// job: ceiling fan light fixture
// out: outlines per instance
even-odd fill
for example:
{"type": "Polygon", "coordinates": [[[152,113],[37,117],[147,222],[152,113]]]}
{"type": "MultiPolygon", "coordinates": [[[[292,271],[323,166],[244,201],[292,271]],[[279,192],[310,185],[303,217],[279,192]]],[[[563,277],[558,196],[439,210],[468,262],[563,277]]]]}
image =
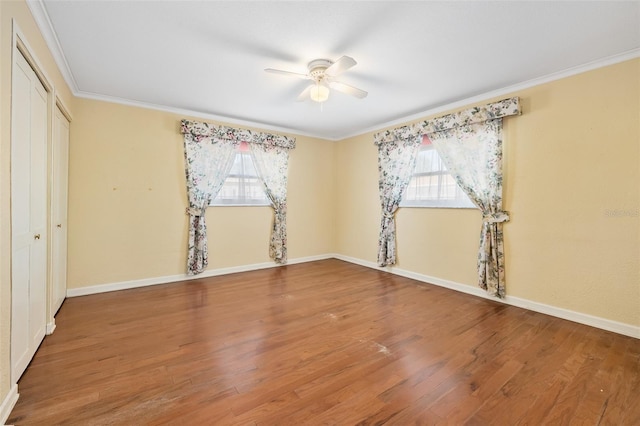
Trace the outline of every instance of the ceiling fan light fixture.
{"type": "Polygon", "coordinates": [[[328,99],[330,91],[328,87],[323,85],[317,84],[311,88],[310,93],[310,98],[314,101],[320,103],[324,102],[328,99]]]}
{"type": "Polygon", "coordinates": [[[356,65],[356,61],[352,58],[348,56],[343,56],[334,62],[327,59],[316,59],[309,62],[307,66],[308,70],[307,74],[276,69],[266,68],[265,71],[271,73],[313,81],[313,83],[305,88],[297,97],[297,101],[304,101],[309,99],[320,104],[328,100],[331,89],[362,99],[367,96],[367,92],[363,90],[335,80],[336,77],[356,65]]]}

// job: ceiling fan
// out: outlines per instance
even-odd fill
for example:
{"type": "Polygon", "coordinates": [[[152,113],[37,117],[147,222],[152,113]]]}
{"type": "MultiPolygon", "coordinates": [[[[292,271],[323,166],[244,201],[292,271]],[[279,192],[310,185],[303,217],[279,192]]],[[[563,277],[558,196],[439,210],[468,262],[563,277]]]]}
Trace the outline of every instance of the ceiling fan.
{"type": "Polygon", "coordinates": [[[348,56],[343,56],[334,62],[326,59],[315,59],[308,63],[308,73],[305,74],[287,71],[269,68],[265,69],[266,72],[292,77],[310,80],[313,82],[301,92],[296,100],[301,101],[308,99],[321,103],[327,100],[331,89],[354,96],[361,99],[367,96],[367,92],[363,90],[335,80],[334,78],[356,65],[357,63],[354,59],[348,56]]]}

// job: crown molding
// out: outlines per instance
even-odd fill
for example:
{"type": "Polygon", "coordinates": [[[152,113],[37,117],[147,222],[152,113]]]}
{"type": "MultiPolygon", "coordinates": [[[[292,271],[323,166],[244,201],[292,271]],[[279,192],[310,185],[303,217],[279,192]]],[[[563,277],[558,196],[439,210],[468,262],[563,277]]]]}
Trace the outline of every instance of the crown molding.
{"type": "MultiPolygon", "coordinates": [[[[122,98],[82,91],[75,91],[74,96],[81,98],[107,102],[171,113],[185,117],[189,117],[215,121],[219,124],[230,124],[238,126],[247,127],[295,136],[303,136],[326,140],[326,138],[315,134],[306,133],[296,129],[280,126],[276,126],[266,123],[239,119],[226,116],[185,109],[122,98]]],[[[336,141],[342,139],[335,139],[336,141]]]]}
{"type": "Polygon", "coordinates": [[[28,6],[57,65],[72,93],[77,97],[145,108],[236,125],[257,128],[282,133],[315,138],[335,142],[388,128],[406,124],[433,115],[467,106],[471,104],[502,96],[543,84],[614,64],[640,57],[640,48],[634,49],[564,70],[495,90],[483,93],[428,109],[351,133],[333,137],[305,132],[291,128],[254,121],[240,119],[219,115],[155,104],[81,91],[78,86],[64,54],[45,7],[43,0],[26,0],[28,6]]]}
{"type": "Polygon", "coordinates": [[[42,0],[25,0],[37,25],[66,83],[75,96],[78,91],[78,86],[71,70],[62,49],[44,4],[42,0]]]}
{"type": "Polygon", "coordinates": [[[351,135],[345,136],[340,140],[358,136],[371,132],[375,132],[392,127],[403,125],[414,121],[421,120],[429,116],[468,106],[468,105],[511,94],[517,95],[516,92],[547,83],[607,66],[634,59],[640,57],[640,47],[618,54],[603,58],[574,67],[502,88],[459,100],[416,113],[359,131],[351,135]]]}
{"type": "Polygon", "coordinates": [[[548,75],[470,97],[429,109],[352,133],[334,137],[328,137],[323,135],[303,132],[295,129],[246,120],[235,119],[224,116],[205,113],[186,109],[182,109],[113,97],[85,92],[75,91],[74,95],[78,97],[110,102],[151,109],[242,126],[256,128],[283,133],[309,137],[335,142],[388,128],[406,124],[415,121],[437,114],[468,106],[468,105],[511,94],[515,94],[519,91],[543,84],[611,65],[640,57],[640,48],[632,50],[548,75]]]}

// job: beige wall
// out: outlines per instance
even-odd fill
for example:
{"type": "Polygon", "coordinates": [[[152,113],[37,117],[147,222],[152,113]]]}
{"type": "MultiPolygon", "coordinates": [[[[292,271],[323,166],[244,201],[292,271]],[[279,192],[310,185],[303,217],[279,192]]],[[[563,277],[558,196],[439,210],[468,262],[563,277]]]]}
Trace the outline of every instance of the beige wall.
{"type": "MultiPolygon", "coordinates": [[[[505,207],[511,214],[511,221],[505,225],[506,245],[507,291],[509,295],[640,327],[640,220],[638,214],[640,195],[640,60],[636,59],[511,94],[522,99],[524,115],[505,119],[505,207]]],[[[74,117],[71,128],[69,208],[69,288],[180,274],[184,272],[187,231],[183,147],[176,114],[89,100],[72,98],[23,0],[0,2],[0,403],[9,392],[10,296],[10,117],[12,18],[16,20],[48,78],[74,117]]],[[[289,180],[288,236],[290,259],[333,253],[376,262],[379,219],[376,152],[370,133],[334,143],[307,137],[297,137],[297,147],[291,154],[289,180]]],[[[480,222],[479,212],[470,210],[404,208],[398,212],[398,268],[475,287],[475,264],[480,222]]],[[[268,262],[268,240],[271,215],[270,208],[219,208],[208,209],[211,269],[268,262]]]]}
{"type": "Polygon", "coordinates": [[[61,75],[24,1],[1,0],[0,5],[0,145],[0,404],[4,400],[10,390],[10,322],[11,280],[10,269],[11,263],[10,180],[10,155],[11,141],[10,137],[11,107],[11,82],[13,22],[16,23],[38,64],[46,75],[49,84],[55,91],[58,97],[69,109],[72,96],[61,75]]]}
{"type": "MultiPolygon", "coordinates": [[[[481,219],[476,209],[448,209],[402,208],[397,213],[397,231],[398,267],[415,272],[462,283],[474,283],[476,279],[475,264],[481,219]],[[443,223],[451,223],[455,226],[443,227],[443,223]]],[[[373,134],[366,134],[342,141],[338,145],[336,156],[336,192],[337,206],[336,215],[337,221],[336,252],[345,256],[376,263],[377,255],[378,234],[380,223],[380,204],[378,192],[377,150],[373,142],[373,134]]]]}
{"type": "Polygon", "coordinates": [[[513,213],[512,223],[508,225],[508,277],[513,295],[629,324],[640,326],[640,199],[638,190],[640,183],[640,60],[636,59],[523,91],[525,114],[510,122],[507,136],[509,140],[506,161],[509,165],[506,208],[513,213]],[[611,216],[610,211],[626,211],[626,216],[611,216]]]}
{"type": "MultiPolygon", "coordinates": [[[[184,117],[171,113],[77,98],[74,102],[75,117],[71,131],[69,207],[69,288],[183,274],[185,270],[187,237],[186,194],[183,139],[179,131],[179,120],[184,117]]],[[[288,243],[290,259],[331,253],[333,246],[332,205],[333,153],[335,144],[307,137],[296,137],[297,145],[290,155],[288,199],[288,243]]],[[[213,207],[208,209],[207,216],[210,256],[209,269],[215,269],[269,262],[268,246],[273,210],[268,207],[213,207]]]]}
{"type": "MultiPolygon", "coordinates": [[[[511,221],[505,225],[506,273],[508,295],[640,327],[639,171],[640,141],[640,60],[636,59],[527,89],[503,97],[520,96],[524,115],[505,119],[505,209],[511,213],[511,221]],[[615,217],[616,211],[626,213],[615,217]]],[[[434,277],[474,286],[476,282],[475,263],[481,222],[479,212],[473,210],[404,208],[397,213],[399,268],[434,277]]],[[[336,185],[337,253],[372,262],[376,262],[376,247],[380,215],[377,187],[376,152],[371,133],[339,142],[336,154],[336,171],[340,184],[336,185]]]]}

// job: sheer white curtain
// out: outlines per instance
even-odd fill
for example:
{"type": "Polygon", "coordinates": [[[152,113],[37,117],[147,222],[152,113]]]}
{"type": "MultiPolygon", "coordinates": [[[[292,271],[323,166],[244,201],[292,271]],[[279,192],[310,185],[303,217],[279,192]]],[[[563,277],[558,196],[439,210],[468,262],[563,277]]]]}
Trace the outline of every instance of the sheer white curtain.
{"type": "Polygon", "coordinates": [[[479,286],[495,296],[504,297],[505,293],[503,230],[503,222],[508,221],[509,216],[502,208],[502,118],[457,127],[428,134],[428,135],[450,173],[462,189],[481,211],[483,215],[483,221],[478,259],[479,286]]]}
{"type": "Polygon", "coordinates": [[[186,211],[189,216],[189,230],[187,264],[187,274],[192,275],[203,272],[208,267],[208,251],[205,215],[207,208],[222,187],[233,163],[238,142],[231,140],[199,135],[193,133],[183,124],[185,152],[187,191],[189,206],[186,211]]]}
{"type": "Polygon", "coordinates": [[[267,141],[249,143],[251,153],[257,173],[264,185],[265,192],[271,203],[274,210],[274,218],[269,247],[270,257],[277,263],[284,264],[287,260],[287,238],[286,223],[287,201],[287,191],[289,148],[267,141]]]}

